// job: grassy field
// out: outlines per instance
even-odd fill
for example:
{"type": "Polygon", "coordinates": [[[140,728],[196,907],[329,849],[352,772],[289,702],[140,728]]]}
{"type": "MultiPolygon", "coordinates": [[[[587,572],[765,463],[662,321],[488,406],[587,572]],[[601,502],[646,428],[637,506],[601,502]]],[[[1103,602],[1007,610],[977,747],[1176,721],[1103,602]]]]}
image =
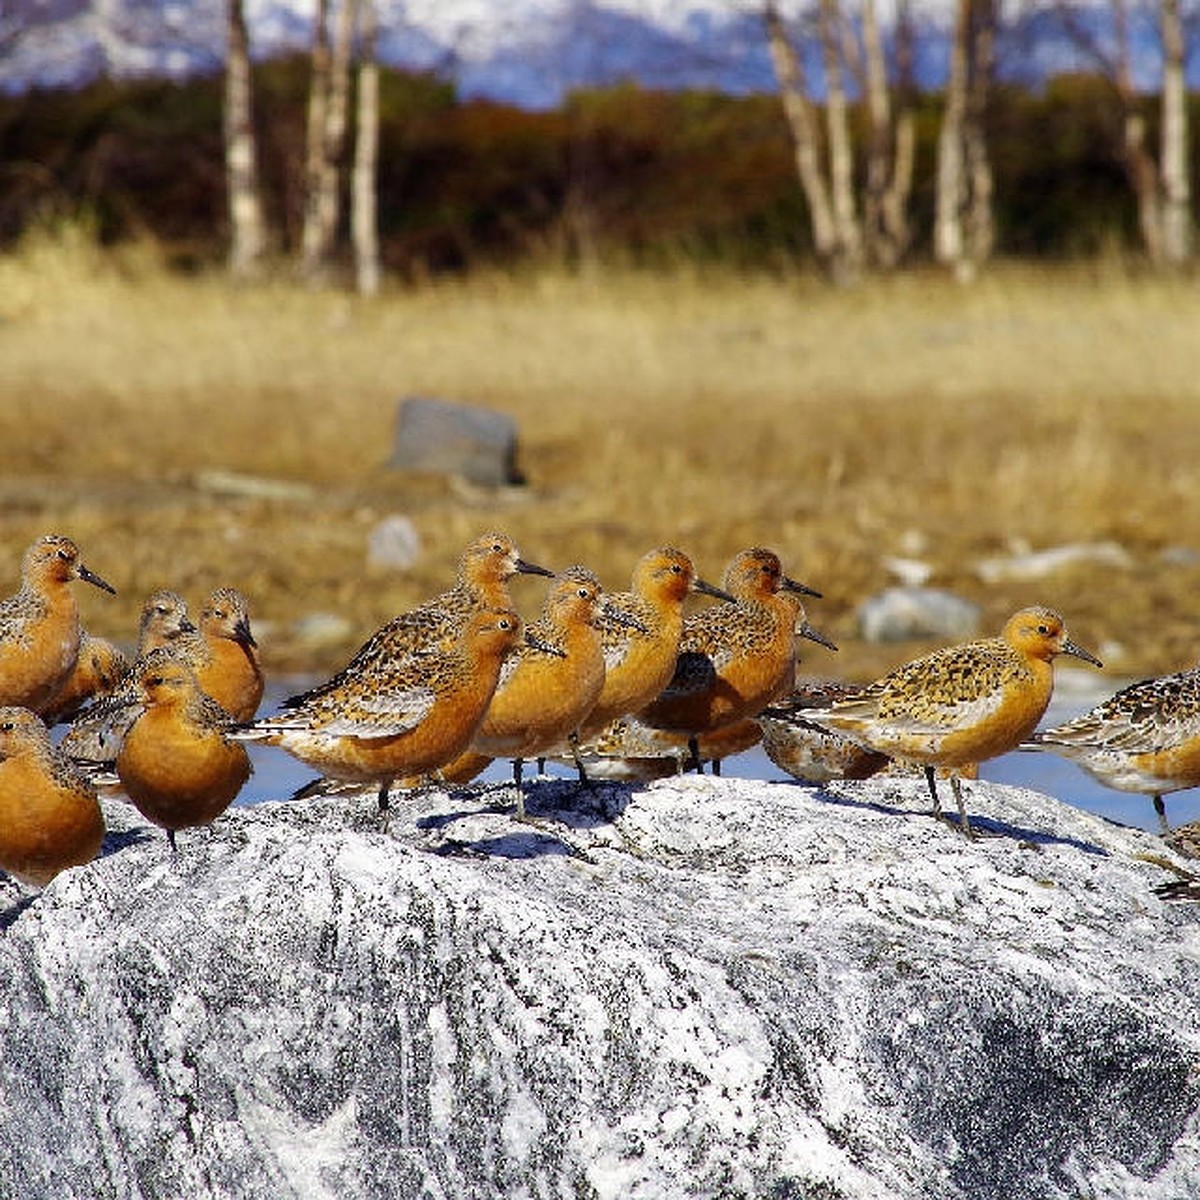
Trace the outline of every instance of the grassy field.
{"type": "MultiPolygon", "coordinates": [[[[971,289],[920,273],[838,293],[811,279],[754,277],[681,269],[667,275],[546,270],[397,289],[370,303],[278,282],[236,290],[220,277],[170,277],[147,248],[108,256],[71,234],[32,242],[0,261],[0,563],[1,591],[15,590],[21,549],[42,531],[74,535],[89,565],[120,589],[117,600],[80,588],[87,627],[128,641],[148,591],[173,585],[196,606],[211,587],[230,582],[248,594],[268,664],[276,670],[333,668],[385,618],[447,584],[460,545],[487,527],[511,531],[526,556],[556,568],[583,561],[610,587],[626,587],[634,559],[665,540],[683,546],[714,581],[733,552],[755,543],[778,549],[790,573],[825,592],[809,618],[843,645],[841,655],[806,650],[805,668],[861,679],[925,647],[867,647],[855,637],[855,606],[892,581],[887,556],[913,556],[932,564],[931,582],[979,601],[988,632],[1027,601],[1060,607],[1076,640],[1100,652],[1118,674],[1168,670],[1196,661],[1199,567],[1163,551],[1200,547],[1195,461],[1200,444],[1200,291],[1194,283],[1142,280],[1112,265],[1041,270],[999,266],[971,289]],[[416,392],[496,407],[518,420],[527,487],[495,495],[386,469],[398,397],[416,392]],[[1038,581],[985,585],[975,570],[982,557],[1101,538],[1118,540],[1134,557],[1132,569],[1073,567],[1038,581]],[[407,574],[369,572],[364,558],[368,531],[390,513],[407,513],[423,536],[424,560],[407,574]],[[293,637],[294,622],[319,611],[347,617],[346,634],[316,648],[293,637]],[[214,471],[305,486],[276,496],[242,496],[214,471]]],[[[541,585],[519,580],[514,593],[522,610],[536,612],[541,585]]]]}

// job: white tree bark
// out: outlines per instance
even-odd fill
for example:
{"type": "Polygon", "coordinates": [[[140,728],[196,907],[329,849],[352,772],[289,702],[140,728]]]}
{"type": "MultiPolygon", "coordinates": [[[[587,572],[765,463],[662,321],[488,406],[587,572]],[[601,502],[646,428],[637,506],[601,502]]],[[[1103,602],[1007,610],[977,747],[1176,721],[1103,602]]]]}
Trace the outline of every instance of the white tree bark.
{"type": "Polygon", "coordinates": [[[1163,80],[1160,166],[1162,211],[1161,228],[1163,261],[1174,267],[1190,260],[1192,247],[1192,222],[1189,162],[1189,130],[1185,73],[1185,42],[1179,0],[1160,0],[1160,27],[1163,49],[1163,80]]]}
{"type": "Polygon", "coordinates": [[[321,223],[318,208],[322,191],[322,179],[326,170],[324,154],[330,79],[329,0],[317,0],[312,51],[306,134],[305,175],[305,206],[301,252],[301,271],[304,276],[311,279],[317,275],[322,265],[321,246],[321,223]]]}
{"type": "Polygon", "coordinates": [[[230,229],[229,268],[235,277],[249,277],[260,271],[267,246],[266,226],[258,180],[257,143],[253,121],[252,80],[248,39],[242,0],[226,0],[227,54],[224,108],[224,131],[228,209],[230,229]]]}
{"type": "Polygon", "coordinates": [[[357,106],[355,156],[352,181],[351,223],[355,257],[356,288],[361,295],[374,295],[379,289],[381,275],[379,249],[377,204],[379,120],[379,72],[376,57],[376,21],[375,0],[360,0],[360,53],[357,77],[357,106]]]}
{"type": "Polygon", "coordinates": [[[841,49],[841,16],[838,0],[820,0],[819,23],[826,84],[826,115],[830,187],[835,235],[835,251],[830,264],[834,280],[839,283],[852,283],[862,272],[862,237],[856,210],[853,171],[853,154],[849,128],[841,49]]]}
{"type": "Polygon", "coordinates": [[[996,0],[957,0],[948,80],[938,147],[934,249],[936,261],[951,268],[960,280],[970,281],[991,253],[994,241],[993,180],[986,135],[986,113],[992,77],[997,11],[996,0]]]}
{"type": "Polygon", "coordinates": [[[1121,111],[1121,139],[1118,152],[1136,204],[1139,234],[1147,259],[1156,266],[1175,266],[1191,261],[1193,240],[1189,167],[1189,129],[1184,68],[1186,58],[1183,19],[1179,0],[1157,0],[1163,63],[1162,89],[1160,99],[1160,143],[1157,163],[1148,145],[1147,98],[1137,91],[1133,76],[1130,18],[1127,0],[1111,0],[1115,47],[1110,54],[1070,0],[1057,0],[1057,10],[1072,40],[1087,54],[1114,89],[1121,111]]]}
{"type": "Polygon", "coordinates": [[[821,165],[818,127],[805,91],[803,73],[799,57],[791,42],[774,0],[766,0],[764,15],[770,52],[792,141],[798,175],[808,208],[814,249],[819,261],[828,268],[834,254],[837,240],[830,196],[821,165]]]}
{"type": "Polygon", "coordinates": [[[907,3],[898,5],[896,20],[896,101],[894,105],[889,88],[887,65],[874,0],[862,0],[863,59],[862,89],[866,99],[868,134],[863,215],[864,256],[870,265],[887,269],[895,268],[909,246],[908,204],[911,193],[915,136],[912,103],[911,27],[907,3]]]}

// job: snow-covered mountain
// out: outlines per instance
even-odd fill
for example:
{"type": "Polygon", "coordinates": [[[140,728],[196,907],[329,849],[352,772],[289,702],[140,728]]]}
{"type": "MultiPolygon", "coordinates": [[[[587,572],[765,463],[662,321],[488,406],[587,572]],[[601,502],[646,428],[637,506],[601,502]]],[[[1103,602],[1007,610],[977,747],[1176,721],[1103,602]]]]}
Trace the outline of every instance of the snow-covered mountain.
{"type": "MultiPolygon", "coordinates": [[[[757,0],[378,0],[381,58],[390,65],[435,71],[454,81],[463,97],[485,97],[533,109],[554,106],[572,89],[630,80],[661,89],[710,88],[738,94],[775,88],[757,0]]],[[[220,69],[223,49],[222,0],[22,0],[0,7],[0,89],[79,84],[104,74],[121,77],[154,74],[178,77],[220,69]]],[[[1035,7],[1005,31],[999,58],[1002,74],[1029,84],[1063,69],[1089,65],[1072,48],[1047,8],[1038,14],[1035,7]]],[[[310,44],[316,0],[246,0],[253,50],[259,58],[310,44]]],[[[942,85],[947,57],[949,0],[919,0],[916,68],[919,84],[930,88],[942,85]]],[[[1146,50],[1138,56],[1141,77],[1151,87],[1157,71],[1153,26],[1143,32],[1146,50]]],[[[816,90],[821,91],[821,63],[814,51],[808,75],[816,90]]],[[[798,1],[782,6],[785,12],[798,10],[798,1]]]]}
{"type": "MultiPolygon", "coordinates": [[[[730,0],[379,0],[380,55],[390,65],[435,70],[455,80],[463,97],[483,96],[528,107],[553,106],[569,89],[630,79],[667,88],[701,85],[739,93],[771,86],[772,76],[759,16],[730,0]]],[[[0,9],[0,85],[9,90],[83,82],[100,75],[132,76],[151,73],[178,76],[218,69],[224,40],[219,0],[188,4],[169,0],[27,0],[27,12],[0,9]]],[[[264,56],[311,43],[314,0],[247,0],[247,15],[254,54],[264,56]]]]}

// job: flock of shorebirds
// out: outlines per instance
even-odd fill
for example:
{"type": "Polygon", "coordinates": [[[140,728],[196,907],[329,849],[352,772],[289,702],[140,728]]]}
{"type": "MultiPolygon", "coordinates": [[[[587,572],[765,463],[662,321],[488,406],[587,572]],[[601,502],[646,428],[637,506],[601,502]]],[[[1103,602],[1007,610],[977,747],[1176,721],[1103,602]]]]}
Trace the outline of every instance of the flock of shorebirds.
{"type": "Polygon", "coordinates": [[[513,760],[517,817],[525,820],[522,762],[548,759],[575,765],[581,779],[649,777],[712,765],[761,741],[771,760],[798,780],[865,779],[894,763],[923,770],[939,817],[938,775],[948,776],[963,833],[972,835],[960,778],[973,778],[977,764],[1019,747],[1059,752],[1114,789],[1150,795],[1166,832],[1164,794],[1200,784],[1200,669],[1136,683],[1059,727],[1035,733],[1052,695],[1054,658],[1062,653],[1102,665],[1070,639],[1061,616],[1047,607],[1022,608],[998,636],[951,646],[906,663],[869,685],[795,682],[799,637],[837,648],[809,624],[802,599],[820,594],[788,577],[777,553],[756,546],[733,557],[718,588],[698,577],[689,556],[668,545],[647,552],[634,567],[631,591],[611,593],[582,565],[556,573],[523,559],[510,537],[488,532],[465,547],[453,588],[386,623],[334,677],[259,717],[264,681],[245,599],[235,588],[217,588],[194,625],[182,596],[166,590],[153,593],[142,607],[135,659],[82,630],[72,582],[115,590],[83,564],[75,542],[58,534],[41,537],[24,552],[20,590],[0,604],[0,868],[34,887],[98,855],[106,828],[99,796],[122,794],[175,843],[175,831],[211,823],[232,803],[252,772],[245,741],[278,746],[320,773],[298,795],[348,783],[375,788],[385,814],[394,788],[470,781],[495,759],[513,760]],[[520,572],[549,578],[541,614],[527,625],[512,605],[508,583],[520,572]],[[696,592],[713,602],[687,614],[684,603],[696,592]]]}

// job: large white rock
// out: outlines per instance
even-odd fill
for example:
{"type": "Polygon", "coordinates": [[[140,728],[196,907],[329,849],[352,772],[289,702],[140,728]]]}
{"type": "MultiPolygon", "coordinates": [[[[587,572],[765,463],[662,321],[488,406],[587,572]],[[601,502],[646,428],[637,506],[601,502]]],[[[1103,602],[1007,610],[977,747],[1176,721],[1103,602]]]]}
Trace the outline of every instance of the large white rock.
{"type": "Polygon", "coordinates": [[[183,833],[174,860],[158,830],[139,837],[136,813],[113,804],[110,854],[64,875],[34,899],[0,882],[0,1194],[17,1200],[176,1197],[620,1198],[912,1198],[1148,1200],[1200,1196],[1200,912],[1153,890],[1170,875],[1135,855],[1162,852],[1161,842],[1017,788],[972,784],[969,808],[988,835],[973,842],[931,819],[920,779],[890,778],[828,788],[687,776],[631,790],[541,781],[530,790],[532,811],[561,818],[540,829],[518,824],[480,788],[398,804],[390,832],[381,831],[371,795],[234,808],[209,831],[183,833]]]}

